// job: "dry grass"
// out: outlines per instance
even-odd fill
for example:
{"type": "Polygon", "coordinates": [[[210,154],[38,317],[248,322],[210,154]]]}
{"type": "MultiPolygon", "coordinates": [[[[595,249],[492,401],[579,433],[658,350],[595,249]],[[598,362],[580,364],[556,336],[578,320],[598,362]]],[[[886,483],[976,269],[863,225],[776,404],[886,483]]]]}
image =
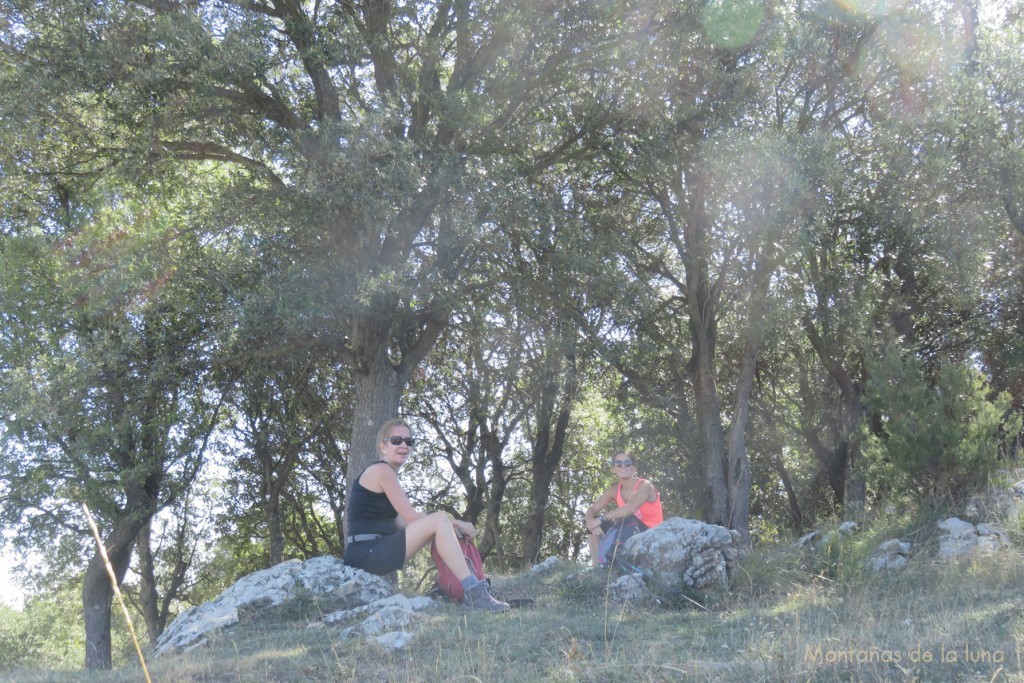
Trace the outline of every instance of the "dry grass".
{"type": "MultiPolygon", "coordinates": [[[[822,557],[784,545],[751,553],[734,589],[707,613],[691,608],[621,606],[606,601],[606,574],[577,567],[538,579],[527,575],[495,579],[498,591],[506,597],[534,597],[536,605],[504,615],[469,613],[451,604],[426,612],[415,639],[406,649],[395,652],[340,637],[340,628],[318,627],[315,603],[235,626],[200,650],[148,662],[155,682],[250,683],[314,681],[525,681],[1004,681],[1024,681],[1024,558],[1016,548],[954,564],[938,563],[931,559],[933,521],[919,519],[852,536],[822,557]],[[899,573],[879,574],[861,569],[869,551],[891,536],[914,540],[916,556],[909,567],[899,573]]],[[[4,681],[143,681],[138,665],[100,674],[20,670],[4,681]]]]}

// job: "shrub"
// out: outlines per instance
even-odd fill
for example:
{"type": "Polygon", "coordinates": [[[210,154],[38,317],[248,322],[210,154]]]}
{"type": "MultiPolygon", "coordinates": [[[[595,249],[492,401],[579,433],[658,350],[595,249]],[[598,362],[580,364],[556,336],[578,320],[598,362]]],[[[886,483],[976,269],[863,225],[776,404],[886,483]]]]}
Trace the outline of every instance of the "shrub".
{"type": "Polygon", "coordinates": [[[990,398],[987,384],[980,372],[973,368],[951,364],[940,365],[932,381],[925,377],[920,359],[901,354],[898,349],[890,349],[878,360],[869,364],[870,376],[866,386],[865,400],[867,407],[879,417],[877,429],[865,436],[864,450],[867,483],[876,490],[893,494],[938,495],[961,495],[975,489],[984,482],[1003,454],[1008,452],[1009,441],[1020,429],[1020,417],[1013,414],[1011,397],[1006,392],[990,398]]]}

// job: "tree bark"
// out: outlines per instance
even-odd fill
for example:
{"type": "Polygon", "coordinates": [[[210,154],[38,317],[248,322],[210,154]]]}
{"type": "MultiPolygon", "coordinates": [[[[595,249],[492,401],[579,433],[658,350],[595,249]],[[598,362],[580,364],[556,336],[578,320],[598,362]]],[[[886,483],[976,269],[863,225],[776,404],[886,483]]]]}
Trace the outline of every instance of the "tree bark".
{"type": "Polygon", "coordinates": [[[484,533],[479,548],[481,555],[484,559],[495,549],[499,550],[499,559],[503,566],[508,564],[507,559],[502,556],[500,545],[501,534],[500,513],[508,483],[503,463],[499,460],[493,465],[492,478],[486,510],[484,533]]]}
{"type": "Polygon", "coordinates": [[[269,547],[269,566],[275,566],[283,561],[284,549],[285,542],[281,520],[281,498],[279,486],[272,486],[269,492],[265,503],[266,507],[265,511],[268,529],[269,547]]]}
{"type": "Polygon", "coordinates": [[[750,529],[750,492],[752,478],[745,438],[750,416],[750,398],[753,391],[755,374],[762,344],[763,325],[766,312],[769,278],[776,269],[776,260],[770,238],[761,247],[761,253],[755,258],[749,296],[750,303],[739,373],[736,384],[732,420],[727,446],[729,493],[729,528],[739,532],[743,543],[749,546],[751,542],[750,529]]]}
{"type": "MultiPolygon", "coordinates": [[[[84,579],[82,595],[85,632],[85,665],[88,670],[106,670],[112,667],[111,634],[111,614],[114,592],[102,557],[98,550],[88,565],[84,579]]],[[[123,513],[114,523],[113,531],[103,543],[119,586],[127,571],[136,539],[144,521],[129,513],[123,513]]]]}
{"type": "Polygon", "coordinates": [[[729,507],[728,468],[724,430],[721,419],[721,403],[717,387],[715,360],[717,336],[717,296],[710,283],[707,253],[708,218],[705,212],[705,194],[704,181],[698,171],[690,167],[685,175],[686,184],[687,208],[682,224],[684,244],[682,250],[691,343],[690,375],[695,395],[695,412],[702,454],[703,478],[702,512],[706,522],[729,527],[729,507]]]}
{"type": "Polygon", "coordinates": [[[729,523],[729,528],[738,531],[743,543],[749,546],[751,542],[749,513],[750,505],[751,474],[745,439],[745,434],[749,420],[749,404],[760,345],[756,332],[750,334],[745,343],[739,376],[737,382],[732,422],[728,438],[729,523]]]}
{"type": "Polygon", "coordinates": [[[143,524],[137,537],[137,553],[139,561],[139,569],[140,583],[139,590],[141,607],[150,644],[156,642],[163,630],[164,625],[161,620],[159,598],[156,582],[155,567],[155,562],[151,546],[152,519],[143,524]]]}
{"type": "Polygon", "coordinates": [[[790,516],[793,526],[794,531],[798,534],[803,534],[805,527],[805,521],[804,514],[793,486],[791,478],[785,466],[781,451],[774,453],[770,460],[772,466],[778,474],[782,483],[789,504],[790,516]]]}
{"type": "MultiPolygon", "coordinates": [[[[485,527],[479,546],[481,556],[486,559],[492,550],[499,546],[500,536],[500,514],[508,483],[508,477],[502,456],[508,439],[502,439],[490,428],[486,420],[480,420],[480,448],[490,466],[490,480],[485,510],[485,527]]],[[[502,558],[502,563],[507,564],[507,558],[502,558]]]]}
{"type": "MultiPolygon", "coordinates": [[[[407,380],[391,362],[389,356],[389,325],[387,321],[374,321],[368,317],[355,320],[352,349],[355,360],[353,371],[355,398],[353,421],[347,472],[346,493],[350,494],[353,484],[367,466],[379,458],[379,448],[376,442],[377,431],[385,421],[398,415],[401,394],[407,380]]],[[[348,536],[348,520],[346,515],[344,536],[348,536]]]]}
{"type": "Polygon", "coordinates": [[[862,395],[863,391],[861,383],[854,380],[840,362],[833,357],[825,341],[821,336],[809,315],[804,315],[802,323],[807,336],[819,359],[840,390],[841,402],[839,445],[836,450],[836,454],[842,454],[845,446],[845,457],[832,465],[842,471],[844,475],[842,501],[844,519],[858,521],[863,516],[866,494],[866,485],[859,469],[860,450],[856,440],[856,431],[863,414],[862,395]]]}
{"type": "Polygon", "coordinates": [[[721,417],[721,405],[714,376],[714,370],[707,358],[694,358],[696,367],[692,374],[696,398],[695,404],[702,456],[703,483],[702,494],[702,516],[707,523],[729,527],[728,503],[728,479],[725,442],[721,417]]]}
{"type": "Polygon", "coordinates": [[[525,564],[534,564],[539,560],[547,505],[550,495],[550,485],[563,456],[565,442],[577,381],[575,357],[566,357],[568,364],[564,373],[561,388],[557,382],[557,368],[548,370],[548,379],[542,388],[541,405],[537,420],[537,433],[534,440],[531,463],[531,483],[528,501],[530,506],[524,530],[523,560],[525,564]],[[561,407],[556,408],[560,397],[561,407]]]}

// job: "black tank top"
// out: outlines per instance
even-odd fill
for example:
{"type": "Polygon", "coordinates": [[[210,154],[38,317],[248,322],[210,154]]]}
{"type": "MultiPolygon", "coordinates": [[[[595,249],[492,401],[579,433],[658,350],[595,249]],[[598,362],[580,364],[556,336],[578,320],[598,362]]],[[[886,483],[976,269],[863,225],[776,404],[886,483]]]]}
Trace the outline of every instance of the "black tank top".
{"type": "MultiPolygon", "coordinates": [[[[362,472],[355,482],[348,503],[347,510],[350,535],[373,534],[389,535],[398,532],[396,520],[398,514],[385,493],[375,493],[362,486],[360,480],[362,472]]],[[[379,460],[369,466],[383,462],[379,460]]]]}

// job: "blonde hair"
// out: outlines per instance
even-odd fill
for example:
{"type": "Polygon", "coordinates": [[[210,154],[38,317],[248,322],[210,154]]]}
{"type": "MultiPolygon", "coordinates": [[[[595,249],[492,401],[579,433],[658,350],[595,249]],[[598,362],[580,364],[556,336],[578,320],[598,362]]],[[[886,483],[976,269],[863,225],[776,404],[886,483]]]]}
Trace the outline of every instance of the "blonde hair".
{"type": "Polygon", "coordinates": [[[385,422],[380,428],[377,435],[377,440],[378,444],[386,440],[390,434],[391,430],[396,427],[400,426],[404,427],[412,432],[410,425],[402,418],[396,417],[385,422]]]}

